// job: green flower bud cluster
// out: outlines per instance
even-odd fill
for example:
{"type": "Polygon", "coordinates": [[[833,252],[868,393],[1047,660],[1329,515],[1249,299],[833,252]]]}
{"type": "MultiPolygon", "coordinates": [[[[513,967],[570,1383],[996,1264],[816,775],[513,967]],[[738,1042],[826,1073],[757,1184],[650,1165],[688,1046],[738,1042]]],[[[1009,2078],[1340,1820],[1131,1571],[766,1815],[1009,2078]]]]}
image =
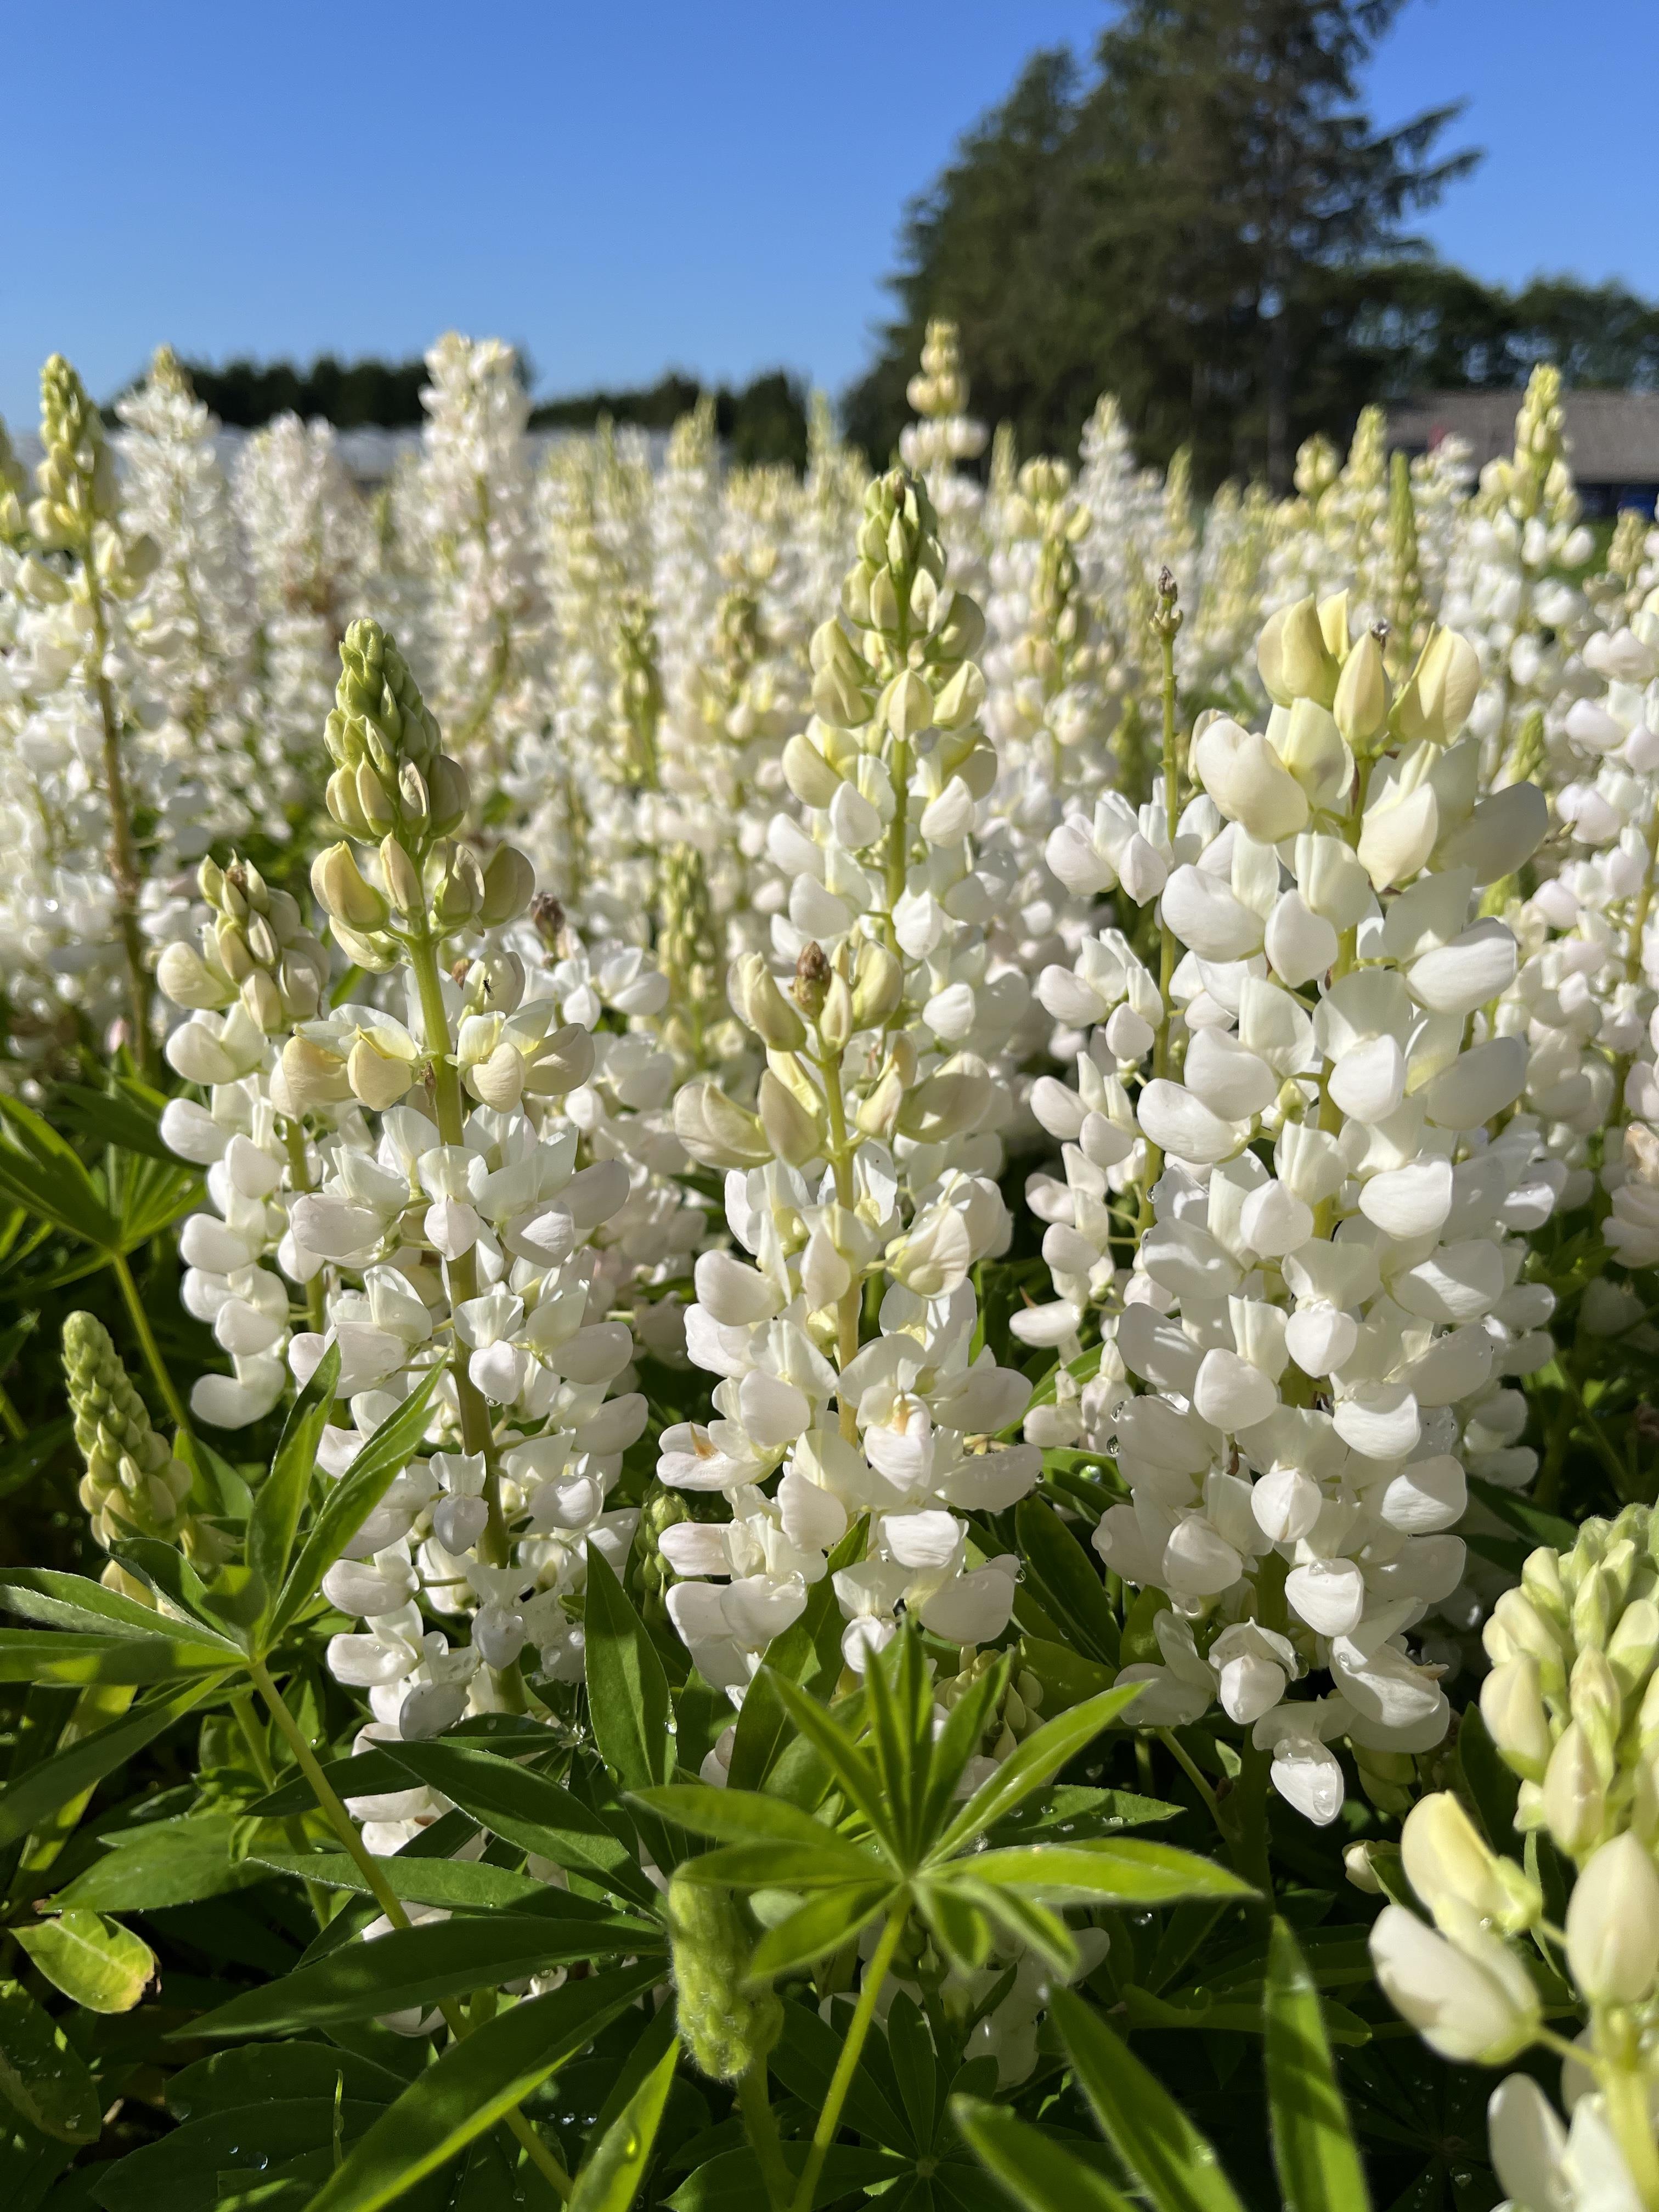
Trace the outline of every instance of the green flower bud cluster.
{"type": "Polygon", "coordinates": [[[1512,458],[1494,459],[1482,472],[1481,491],[1489,507],[1507,510],[1519,522],[1541,515],[1550,525],[1570,526],[1577,517],[1578,505],[1567,463],[1561,373],[1553,364],[1540,363],[1533,368],[1516,427],[1516,443],[1512,458]]]}
{"type": "Polygon", "coordinates": [[[934,318],[927,323],[921,357],[921,373],[908,382],[907,398],[915,412],[927,418],[939,419],[963,415],[968,404],[969,389],[961,359],[958,329],[954,321],[934,318]]]}
{"type": "Polygon", "coordinates": [[[701,1059],[706,1028],[720,1013],[722,940],[715,919],[702,854],[691,846],[678,843],[663,852],[659,869],[657,963],[670,982],[669,1022],[695,1058],[701,1059]]]}
{"type": "MultiPolygon", "coordinates": [[[[988,1716],[981,1742],[981,1753],[1000,1763],[1010,1756],[1019,1742],[1042,1723],[1043,1685],[1028,1668],[1012,1675],[1003,1695],[988,1716]]],[[[975,1650],[966,1666],[955,1675],[939,1682],[935,1700],[948,1712],[1000,1662],[1000,1654],[994,1649],[975,1650]]]]}
{"type": "Polygon", "coordinates": [[[710,2078],[735,2081],[773,2049],[784,2022],[781,2002],[769,1984],[757,1992],[746,1984],[754,1936],[744,1909],[732,1893],[693,1881],[683,1871],[672,1878],[667,1898],[667,1917],[680,2037],[696,2065],[710,2078]]]}
{"type": "Polygon", "coordinates": [[[659,783],[658,735],[664,708],[653,611],[642,594],[627,593],[618,612],[614,649],[615,679],[611,697],[616,742],[627,780],[639,788],[655,789],[659,783]]]}
{"type": "Polygon", "coordinates": [[[1493,1668],[1481,1688],[1480,1713],[1502,1758],[1522,1781],[1516,1823],[1522,1831],[1547,1830],[1559,1850],[1581,1865],[1601,1844],[1629,1829],[1651,1848],[1659,1837],[1659,1516],[1636,1504],[1612,1520],[1588,1520],[1570,1552],[1538,1549],[1525,1562],[1520,1587],[1501,1595],[1482,1634],[1493,1668]]]}
{"type": "Polygon", "coordinates": [[[222,870],[210,858],[204,860],[198,873],[198,888],[213,913],[202,932],[200,954],[182,939],[166,947],[158,963],[157,979],[164,994],[176,1004],[191,1009],[222,1009],[239,997],[251,1018],[266,1035],[284,1033],[296,1023],[316,1018],[328,980],[328,957],[318,939],[305,927],[300,908],[290,894],[268,885],[253,863],[234,855],[222,870]]]}
{"type": "Polygon", "coordinates": [[[63,1356],[76,1439],[88,1469],[78,1489],[96,1538],[107,1547],[118,1539],[137,1534],[182,1541],[193,1556],[204,1548],[186,1504],[191,1485],[190,1473],[157,1434],[105,1328],[89,1313],[76,1311],[64,1322],[63,1356]]]}
{"type": "Polygon", "coordinates": [[[20,548],[27,539],[24,505],[27,490],[27,475],[3,422],[0,422],[0,543],[20,548]]]}
{"type": "Polygon", "coordinates": [[[486,866],[453,834],[465,818],[469,799],[468,779],[458,763],[442,750],[440,729],[393,641],[372,619],[352,623],[340,648],[342,672],[324,735],[336,767],[327,787],[328,810],[349,839],[378,842],[380,884],[369,881],[343,840],[318,854],[310,872],[313,888],[347,955],[363,968],[380,973],[398,963],[407,933],[447,936],[466,928],[503,927],[526,910],[535,889],[532,866],[514,847],[500,846],[486,866]]]}
{"type": "Polygon", "coordinates": [[[1388,615],[1391,661],[1396,665],[1408,659],[1421,646],[1425,609],[1416,513],[1409,458],[1402,452],[1395,452],[1390,465],[1389,520],[1389,550],[1388,615]]]}
{"type": "Polygon", "coordinates": [[[353,622],[340,647],[342,672],[325,729],[325,743],[336,766],[326,787],[328,811],[347,836],[361,843],[378,842],[390,836],[418,864],[435,840],[451,836],[465,818],[470,793],[465,770],[441,750],[440,730],[392,638],[371,619],[353,622]]]}
{"type": "Polygon", "coordinates": [[[1341,473],[1341,458],[1336,447],[1324,434],[1315,434],[1299,447],[1294,472],[1295,489],[1316,515],[1321,500],[1338,483],[1341,473]]]}
{"type": "Polygon", "coordinates": [[[717,1522],[725,1518],[724,1500],[715,1493],[680,1491],[665,1486],[653,1477],[641,1506],[635,1539],[630,1549],[625,1587],[649,1628],[674,1633],[665,1599],[677,1576],[660,1549],[660,1536],[668,1528],[686,1521],[717,1522]]]}
{"type": "Polygon", "coordinates": [[[37,497],[30,507],[29,520],[35,538],[43,546],[84,552],[89,547],[95,523],[113,519],[118,501],[113,459],[105,438],[101,419],[75,369],[62,356],[53,354],[42,368],[40,435],[45,454],[36,471],[37,497]]]}

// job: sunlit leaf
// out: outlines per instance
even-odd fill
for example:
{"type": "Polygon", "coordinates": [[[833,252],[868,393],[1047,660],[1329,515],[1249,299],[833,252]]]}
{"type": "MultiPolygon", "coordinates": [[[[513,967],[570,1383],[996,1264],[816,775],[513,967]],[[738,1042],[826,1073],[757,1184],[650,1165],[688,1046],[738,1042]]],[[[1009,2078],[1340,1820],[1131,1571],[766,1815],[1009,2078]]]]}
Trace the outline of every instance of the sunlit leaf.
{"type": "Polygon", "coordinates": [[[95,2014],[118,2014],[136,2006],[155,1970],[155,1959],[147,1945],[123,1924],[89,1910],[78,1909],[14,1931],[39,1971],[74,2002],[95,2014]]]}

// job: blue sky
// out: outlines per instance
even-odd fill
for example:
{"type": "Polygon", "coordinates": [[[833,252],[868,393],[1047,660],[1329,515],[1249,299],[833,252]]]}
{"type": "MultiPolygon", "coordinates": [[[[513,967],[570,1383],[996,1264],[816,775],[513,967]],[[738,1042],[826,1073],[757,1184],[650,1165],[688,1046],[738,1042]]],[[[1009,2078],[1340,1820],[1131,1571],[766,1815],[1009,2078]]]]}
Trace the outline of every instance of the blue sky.
{"type": "MultiPolygon", "coordinates": [[[[651,380],[670,362],[729,379],[781,362],[837,390],[865,361],[902,207],[1039,44],[1087,45],[1107,10],[1092,0],[476,0],[470,9],[421,1],[83,0],[70,15],[44,0],[8,10],[9,131],[28,167],[14,175],[0,228],[0,411],[17,425],[33,419],[38,362],[54,346],[70,354],[100,396],[109,396],[164,337],[191,356],[410,355],[450,324],[527,344],[545,392],[651,380]]],[[[1659,76],[1659,4],[1636,0],[1411,0],[1370,79],[1379,121],[1460,95],[1472,103],[1461,135],[1489,158],[1426,226],[1443,251],[1490,279],[1568,269],[1659,293],[1659,195],[1647,108],[1659,76]]]]}

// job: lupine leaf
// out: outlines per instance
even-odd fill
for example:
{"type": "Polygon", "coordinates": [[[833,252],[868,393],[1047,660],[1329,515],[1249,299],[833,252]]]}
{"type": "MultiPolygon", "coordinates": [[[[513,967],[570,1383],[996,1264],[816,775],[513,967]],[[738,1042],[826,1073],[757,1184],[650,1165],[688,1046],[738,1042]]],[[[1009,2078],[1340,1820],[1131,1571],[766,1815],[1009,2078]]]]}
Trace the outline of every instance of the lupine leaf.
{"type": "Polygon", "coordinates": [[[629,2212],[648,2166],[679,2055],[671,2044],[623,2110],[600,2135],[576,2179],[569,2212],[629,2212]]]}
{"type": "Polygon", "coordinates": [[[1071,1844],[1043,1841],[979,1852],[956,1863],[981,1885],[1030,1888],[1054,1902],[1157,1905],[1189,1898],[1243,1898],[1254,1894],[1248,1883],[1218,1863],[1170,1845],[1130,1838],[1104,1838],[1071,1844]]]}
{"type": "Polygon", "coordinates": [[[600,1551],[589,1544],[585,1622],[586,1686],[594,1738],[604,1758],[625,1789],[638,1790],[671,1779],[673,1765],[672,1707],[666,1675],[648,1634],[600,1551]]]}
{"type": "Polygon", "coordinates": [[[38,1970],[75,2003],[98,2014],[124,2013],[134,2008],[155,1971],[155,1960],[147,1944],[119,1923],[88,1910],[75,1910],[15,1931],[38,1970]]]}
{"type": "Polygon", "coordinates": [[[659,1978],[660,1965],[646,1963],[571,1982],[546,1995],[519,2002],[448,2050],[372,2126],[313,2202],[308,2212],[376,2212],[461,2150],[536,2088],[659,1978]]]}
{"type": "Polygon", "coordinates": [[[1022,2212],[1135,2212],[1131,2202],[1107,2179],[1048,2135],[1027,2124],[1005,2107],[959,2095],[952,2100],[952,2117],[972,2148],[1022,2212]]]}
{"type": "Polygon", "coordinates": [[[267,1593],[268,1620],[274,1613],[286,1577],[299,1524],[314,1473],[318,1449],[332,1404],[341,1369],[338,1344],[331,1344],[289,1414],[268,1474],[258,1487],[247,1528],[246,1562],[267,1593]]]}
{"type": "Polygon", "coordinates": [[[656,1949],[662,1939],[650,1923],[619,1917],[579,1897],[565,1895],[557,1911],[471,1916],[396,1930],[369,1942],[356,1942],[217,2008],[187,2031],[191,2038],[265,2034],[374,2017],[404,2008],[429,2007],[482,1987],[526,1978],[549,1967],[616,1953],[656,1949]]]}
{"type": "Polygon", "coordinates": [[[1085,2002],[1073,1990],[1057,1990],[1051,2008],[1084,2093],[1131,2180],[1161,2212],[1243,2212],[1211,2143],[1194,2128],[1160,2083],[1085,2002]]]}
{"type": "Polygon", "coordinates": [[[0,2094],[33,2126],[61,2142],[80,2144],[95,2142],[101,2129],[100,2106],[94,2086],[84,2063],[52,2018],[15,1980],[0,1981],[0,2094]]]}
{"type": "Polygon", "coordinates": [[[1285,2212],[1369,2212],[1370,2200],[1362,2166],[1336,2081],[1317,1992],[1290,1929],[1276,1918],[1270,1942],[1265,2006],[1267,2072],[1273,2150],[1285,2212]]]}
{"type": "Polygon", "coordinates": [[[973,1795],[940,1841],[939,1850],[942,1855],[956,1851],[1037,1790],[1133,1701],[1142,1686],[1137,1683],[1106,1692],[1056,1717],[1028,1736],[973,1795]]]}

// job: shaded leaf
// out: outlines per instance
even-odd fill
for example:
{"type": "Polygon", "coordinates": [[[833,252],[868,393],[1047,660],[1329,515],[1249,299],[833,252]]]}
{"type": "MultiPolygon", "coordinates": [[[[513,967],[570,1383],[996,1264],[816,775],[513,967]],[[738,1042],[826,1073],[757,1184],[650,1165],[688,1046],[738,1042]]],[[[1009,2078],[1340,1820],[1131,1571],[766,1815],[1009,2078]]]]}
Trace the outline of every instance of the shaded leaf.
{"type": "Polygon", "coordinates": [[[60,2142],[80,2144],[95,2142],[100,2131],[100,2106],[91,2075],[57,2023],[15,1981],[0,1981],[0,2094],[32,2125],[60,2142]]]}
{"type": "Polygon", "coordinates": [[[1164,2087],[1076,1992],[1059,1990],[1052,2001],[1053,2012],[1085,2097],[1133,2185],[1147,2196],[1160,2212],[1243,2212],[1212,2146],[1190,2123],[1164,2087]]]}
{"type": "Polygon", "coordinates": [[[671,2043],[623,2111],[599,2137],[578,2175],[570,2203],[571,2212],[629,2212],[648,2166],[678,2057],[678,2047],[671,2043]]]}
{"type": "Polygon", "coordinates": [[[1273,2150],[1285,2212],[1369,2212],[1370,2197],[1334,2069],[1318,1995],[1292,1934],[1282,1920],[1275,1919],[1270,1942],[1265,2007],[1267,2071],[1273,2150]]]}
{"type": "Polygon", "coordinates": [[[674,1767],[671,1701],[666,1675],[648,1634],[603,1554],[592,1544],[588,1547],[585,1626],[586,1686],[593,1735],[601,1754],[624,1788],[636,1790],[668,1781],[674,1767]]]}
{"type": "Polygon", "coordinates": [[[1129,2200],[1109,2181],[1049,2136],[1031,2126],[1005,2108],[963,2096],[952,2099],[951,2112],[958,2127],[986,2166],[1023,2212],[1134,2212],[1129,2200]]]}

